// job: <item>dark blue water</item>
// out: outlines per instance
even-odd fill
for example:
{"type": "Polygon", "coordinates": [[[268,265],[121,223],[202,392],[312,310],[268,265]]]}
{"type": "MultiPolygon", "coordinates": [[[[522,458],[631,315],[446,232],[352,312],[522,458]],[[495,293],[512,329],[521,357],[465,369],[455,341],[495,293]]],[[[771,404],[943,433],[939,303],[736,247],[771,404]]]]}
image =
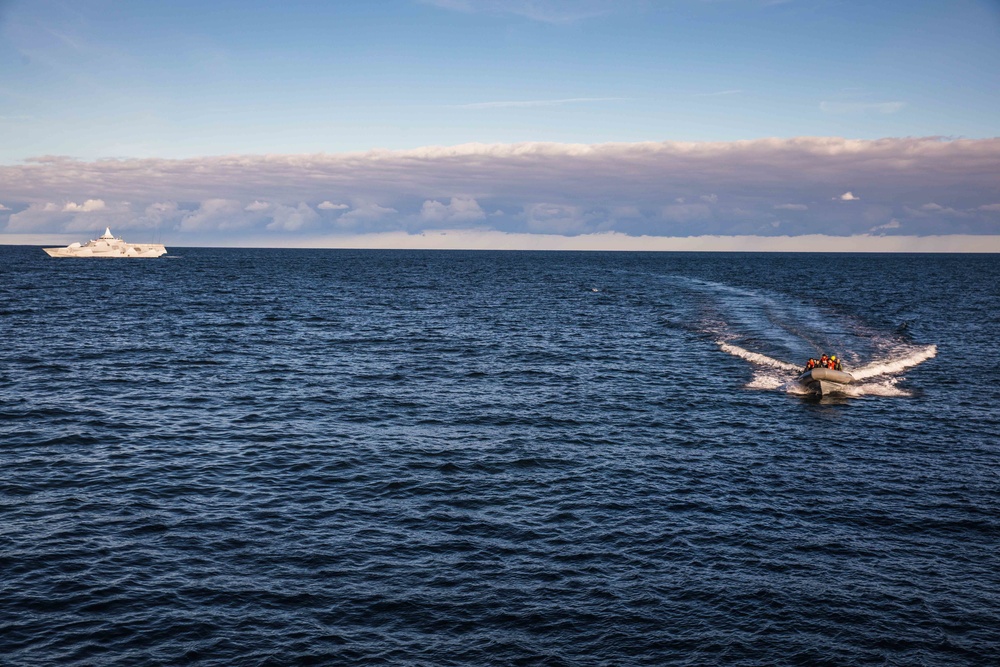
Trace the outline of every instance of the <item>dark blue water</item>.
{"type": "Polygon", "coordinates": [[[0,662],[4,665],[287,665],[291,664],[528,665],[988,665],[1000,655],[1000,396],[993,367],[999,335],[1000,256],[967,256],[315,251],[176,249],[160,260],[50,260],[38,248],[0,247],[0,662]],[[808,355],[837,352],[861,381],[848,394],[816,400],[789,383],[808,355]]]}

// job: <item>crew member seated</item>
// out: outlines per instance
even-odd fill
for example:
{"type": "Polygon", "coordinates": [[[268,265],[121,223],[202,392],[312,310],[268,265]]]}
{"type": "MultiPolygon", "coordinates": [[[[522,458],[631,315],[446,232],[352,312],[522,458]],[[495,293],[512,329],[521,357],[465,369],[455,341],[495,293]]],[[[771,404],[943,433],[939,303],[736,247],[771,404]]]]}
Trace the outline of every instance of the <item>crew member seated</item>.
{"type": "Polygon", "coordinates": [[[806,363],[804,371],[809,371],[815,368],[827,368],[833,370],[842,371],[842,366],[841,362],[836,355],[829,355],[823,354],[820,359],[810,358],[806,363]]]}

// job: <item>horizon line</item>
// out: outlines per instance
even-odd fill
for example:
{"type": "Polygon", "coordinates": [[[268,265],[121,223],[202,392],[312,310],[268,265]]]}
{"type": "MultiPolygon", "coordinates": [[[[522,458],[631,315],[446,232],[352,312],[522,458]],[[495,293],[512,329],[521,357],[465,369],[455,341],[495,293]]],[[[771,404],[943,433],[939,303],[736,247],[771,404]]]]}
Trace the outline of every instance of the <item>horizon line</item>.
{"type": "MultiPolygon", "coordinates": [[[[709,235],[693,236],[631,236],[615,232],[610,232],[565,236],[549,234],[511,233],[493,231],[444,229],[424,231],[420,233],[392,232],[282,240],[257,237],[231,242],[212,240],[206,244],[164,243],[169,248],[364,250],[416,250],[598,252],[721,252],[854,254],[1000,254],[1000,235],[953,234],[920,236],[876,235],[833,236],[822,234],[790,236],[709,235]],[[816,250],[817,243],[825,248],[816,250]]],[[[41,247],[57,245],[79,240],[79,234],[0,234],[0,245],[41,247]]]]}

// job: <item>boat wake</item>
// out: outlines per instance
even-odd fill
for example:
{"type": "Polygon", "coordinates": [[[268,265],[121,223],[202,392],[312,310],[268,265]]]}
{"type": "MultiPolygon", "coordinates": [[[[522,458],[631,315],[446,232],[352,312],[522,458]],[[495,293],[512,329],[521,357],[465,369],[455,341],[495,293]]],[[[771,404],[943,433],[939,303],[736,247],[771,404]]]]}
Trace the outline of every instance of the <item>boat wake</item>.
{"type": "Polygon", "coordinates": [[[928,345],[912,351],[908,354],[899,358],[873,362],[868,365],[853,371],[852,375],[859,380],[884,375],[895,374],[919,364],[936,356],[937,350],[936,345],[928,345]]]}
{"type": "Polygon", "coordinates": [[[723,351],[746,360],[756,365],[794,372],[799,371],[801,366],[797,364],[793,364],[775,359],[767,356],[763,354],[750,351],[735,345],[730,344],[723,341],[716,341],[723,351]]]}
{"type": "Polygon", "coordinates": [[[826,353],[836,353],[857,382],[844,386],[843,393],[849,396],[912,396],[911,392],[901,385],[902,373],[936,356],[937,346],[914,344],[898,331],[886,333],[867,326],[851,315],[787,294],[739,288],[707,281],[674,277],[676,287],[681,287],[695,298],[697,328],[702,335],[711,336],[721,351],[748,362],[752,369],[752,376],[745,386],[750,389],[796,393],[810,392],[795,380],[802,372],[806,359],[826,353]]]}
{"type": "MultiPolygon", "coordinates": [[[[936,356],[936,345],[928,345],[899,357],[874,362],[850,372],[859,383],[844,386],[842,391],[844,395],[857,397],[866,396],[909,397],[912,393],[898,386],[898,382],[903,379],[896,374],[936,356]]],[[[751,363],[754,367],[754,374],[750,381],[744,385],[746,389],[765,390],[778,390],[796,394],[810,394],[809,390],[795,380],[802,371],[801,366],[769,357],[723,341],[716,341],[721,350],[751,363]]]]}

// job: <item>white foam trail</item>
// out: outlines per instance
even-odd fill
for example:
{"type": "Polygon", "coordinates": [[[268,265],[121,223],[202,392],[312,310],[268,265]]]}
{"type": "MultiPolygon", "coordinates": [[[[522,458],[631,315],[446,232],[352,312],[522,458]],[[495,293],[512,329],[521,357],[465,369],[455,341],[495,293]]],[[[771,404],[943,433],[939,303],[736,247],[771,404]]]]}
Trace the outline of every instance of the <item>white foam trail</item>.
{"type": "Polygon", "coordinates": [[[765,371],[756,371],[751,379],[744,387],[747,389],[765,391],[783,391],[787,393],[800,394],[807,394],[811,391],[804,386],[782,374],[780,375],[765,371]]]}
{"type": "MultiPolygon", "coordinates": [[[[876,362],[851,372],[859,383],[845,386],[843,390],[845,395],[854,397],[869,396],[898,397],[909,397],[911,393],[896,386],[899,378],[884,378],[875,382],[860,382],[867,378],[895,373],[917,365],[935,356],[937,349],[934,344],[915,351],[901,358],[876,362]]],[[[809,390],[783,374],[775,374],[764,369],[769,368],[798,373],[801,369],[796,365],[785,362],[721,341],[716,342],[723,351],[746,360],[760,367],[745,386],[747,389],[764,390],[783,390],[789,393],[806,394],[809,390]]]]}
{"type": "Polygon", "coordinates": [[[929,345],[901,358],[884,361],[875,362],[859,369],[849,371],[858,380],[881,375],[896,373],[919,364],[936,356],[937,349],[936,345],[929,345]]]}
{"type": "Polygon", "coordinates": [[[722,341],[716,341],[722,350],[730,354],[744,359],[758,365],[771,367],[789,371],[797,371],[801,368],[799,366],[778,360],[759,353],[752,352],[737,346],[726,343],[722,341]]]}
{"type": "Polygon", "coordinates": [[[787,379],[773,375],[760,373],[755,373],[751,381],[744,386],[749,389],[766,390],[776,390],[782,388],[788,383],[787,379]]]}
{"type": "Polygon", "coordinates": [[[896,386],[897,378],[889,378],[882,382],[866,383],[858,385],[847,385],[844,390],[847,395],[854,396],[872,396],[895,397],[908,397],[913,395],[911,393],[896,386]]]}

